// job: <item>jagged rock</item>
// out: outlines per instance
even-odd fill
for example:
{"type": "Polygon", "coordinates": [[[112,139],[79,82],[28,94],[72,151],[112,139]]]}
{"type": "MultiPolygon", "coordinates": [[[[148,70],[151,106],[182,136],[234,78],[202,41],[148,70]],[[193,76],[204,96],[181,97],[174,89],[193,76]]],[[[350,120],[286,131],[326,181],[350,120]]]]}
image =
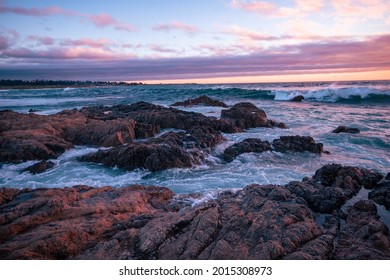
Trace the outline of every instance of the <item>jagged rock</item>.
{"type": "Polygon", "coordinates": [[[169,108],[144,102],[138,102],[130,105],[118,105],[110,107],[92,107],[84,108],[80,111],[86,115],[93,118],[104,119],[131,118],[137,121],[137,123],[153,125],[162,128],[173,128],[187,130],[197,126],[208,126],[212,127],[216,130],[228,133],[240,132],[242,130],[231,122],[213,117],[209,117],[199,113],[183,111],[175,108],[169,108]],[[107,114],[103,114],[106,112],[111,112],[107,114]]]}
{"type": "Polygon", "coordinates": [[[194,99],[189,99],[182,102],[177,102],[171,105],[172,106],[191,106],[198,105],[211,106],[228,108],[229,106],[225,104],[225,103],[221,101],[215,100],[205,95],[203,95],[194,99]]]}
{"type": "Polygon", "coordinates": [[[357,128],[353,128],[345,126],[338,126],[337,128],[332,131],[332,133],[347,133],[356,134],[360,133],[360,130],[357,128]]]}
{"type": "Polygon", "coordinates": [[[374,171],[362,168],[345,166],[346,167],[336,164],[328,164],[316,171],[316,172],[312,179],[301,182],[290,182],[286,187],[292,192],[306,200],[310,208],[321,213],[331,213],[338,209],[349,199],[358,193],[362,187],[370,188],[378,182],[383,176],[380,174],[374,171]]]}
{"type": "MultiPolygon", "coordinates": [[[[390,247],[389,230],[380,220],[373,201],[360,201],[350,208],[345,216],[325,214],[322,222],[311,202],[306,201],[314,194],[307,189],[290,188],[290,184],[286,186],[268,185],[250,185],[241,190],[221,192],[216,198],[193,207],[185,203],[175,203],[179,198],[173,199],[174,194],[166,188],[133,186],[124,188],[76,186],[62,189],[17,189],[0,188],[0,259],[209,259],[390,259],[390,247]]],[[[304,182],[315,190],[326,187],[336,190],[358,190],[356,184],[364,182],[359,176],[365,172],[358,168],[328,165],[304,182]]],[[[173,134],[171,141],[176,141],[173,134]]]]}
{"type": "Polygon", "coordinates": [[[256,127],[273,127],[286,128],[286,124],[275,122],[277,121],[268,120],[265,112],[257,107],[251,103],[247,102],[244,102],[236,104],[231,108],[226,110],[221,110],[221,118],[230,120],[234,121],[236,126],[245,129],[256,127]]]}
{"type": "Polygon", "coordinates": [[[314,153],[319,153],[323,152],[323,143],[315,143],[314,139],[308,136],[283,136],[273,141],[273,148],[268,141],[262,141],[261,139],[253,138],[249,138],[235,144],[225,149],[222,155],[222,159],[227,162],[231,162],[239,155],[252,152],[257,153],[261,153],[267,151],[287,152],[288,151],[298,152],[302,152],[306,151],[314,153]]]}
{"type": "Polygon", "coordinates": [[[174,132],[166,133],[159,137],[149,139],[143,142],[135,143],[106,150],[102,150],[92,154],[86,155],[80,158],[81,161],[85,161],[104,164],[105,166],[112,167],[116,166],[128,170],[133,170],[139,168],[143,168],[152,171],[157,171],[172,168],[182,168],[189,167],[200,164],[205,157],[205,153],[210,152],[210,149],[222,141],[223,139],[221,134],[210,127],[196,127],[186,132],[174,132]]]}
{"type": "Polygon", "coordinates": [[[21,172],[25,172],[27,171],[33,174],[37,174],[42,173],[49,169],[53,168],[55,166],[54,162],[50,161],[41,161],[39,162],[34,164],[22,170],[24,171],[21,172]]]}
{"type": "MultiPolygon", "coordinates": [[[[113,229],[119,230],[119,226],[126,220],[126,226],[130,228],[140,226],[157,215],[165,212],[168,207],[168,202],[174,194],[167,188],[134,186],[123,188],[106,187],[102,188],[93,188],[85,186],[76,186],[71,188],[59,189],[25,189],[20,191],[6,188],[0,188],[0,198],[4,196],[10,197],[0,205],[0,259],[67,259],[82,253],[88,248],[101,243],[105,236],[113,229]]],[[[102,259],[116,252],[105,252],[102,259]]],[[[95,255],[93,259],[99,257],[95,255]]]]}
{"type": "Polygon", "coordinates": [[[225,149],[222,155],[223,160],[227,162],[231,162],[232,161],[238,156],[244,153],[251,153],[249,152],[261,153],[267,151],[271,151],[272,149],[270,143],[267,141],[263,141],[260,139],[252,138],[248,138],[225,149]]]}
{"type": "Polygon", "coordinates": [[[356,203],[349,209],[347,218],[344,225],[342,225],[338,237],[338,241],[332,256],[335,259],[350,259],[354,260],[361,259],[373,259],[377,260],[382,259],[390,259],[390,245],[389,230],[385,224],[379,220],[381,219],[377,214],[377,210],[374,202],[365,200],[367,201],[359,201],[356,203]]]}
{"type": "Polygon", "coordinates": [[[315,143],[314,139],[312,137],[308,136],[301,136],[295,135],[297,136],[282,136],[278,139],[275,139],[272,144],[275,151],[280,152],[285,152],[289,151],[298,152],[305,152],[305,151],[313,153],[322,153],[323,151],[323,144],[321,143],[315,143]]]}
{"type": "Polygon", "coordinates": [[[388,173],[386,177],[387,178],[385,178],[378,182],[373,191],[369,192],[368,197],[370,199],[381,205],[385,205],[386,209],[390,209],[390,173],[388,173]]]}

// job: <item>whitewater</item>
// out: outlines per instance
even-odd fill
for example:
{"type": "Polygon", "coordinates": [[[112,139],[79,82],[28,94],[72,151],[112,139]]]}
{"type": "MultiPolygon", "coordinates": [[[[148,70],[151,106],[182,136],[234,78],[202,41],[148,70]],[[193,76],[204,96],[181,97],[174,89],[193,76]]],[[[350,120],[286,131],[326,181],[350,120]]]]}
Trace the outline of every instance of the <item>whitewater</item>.
{"type": "MultiPolygon", "coordinates": [[[[82,184],[99,187],[108,185],[118,187],[127,186],[132,184],[165,186],[177,193],[191,193],[196,192],[211,193],[226,189],[239,189],[249,184],[285,184],[293,180],[301,180],[306,176],[310,176],[319,168],[328,163],[337,163],[374,169],[384,174],[390,171],[390,81],[367,81],[361,82],[276,83],[268,84],[226,84],[204,85],[195,84],[175,85],[147,85],[120,87],[14,90],[0,90],[0,110],[12,110],[24,113],[32,111],[38,114],[53,114],[65,109],[81,108],[89,106],[129,104],[141,101],[167,106],[175,102],[204,95],[224,102],[230,106],[240,102],[251,102],[266,112],[269,118],[288,124],[288,129],[270,128],[253,128],[242,133],[224,134],[226,141],[218,146],[209,157],[206,164],[192,168],[176,169],[154,172],[139,169],[131,172],[78,161],[77,157],[99,150],[97,147],[78,146],[53,160],[55,167],[43,173],[34,175],[21,170],[37,161],[31,161],[18,164],[0,163],[0,186],[23,188],[55,187],[65,187],[82,184]],[[233,144],[248,138],[258,138],[271,141],[284,135],[307,135],[324,144],[324,148],[330,154],[288,153],[269,152],[258,154],[250,153],[241,155],[230,163],[224,163],[219,157],[223,150],[233,144]],[[357,128],[362,132],[358,134],[335,134],[330,132],[340,125],[344,125],[357,128]],[[301,95],[305,99],[301,102],[291,102],[293,98],[301,95]]],[[[176,107],[181,110],[194,111],[209,116],[220,117],[221,107],[195,106],[193,107],[176,107]]]]}

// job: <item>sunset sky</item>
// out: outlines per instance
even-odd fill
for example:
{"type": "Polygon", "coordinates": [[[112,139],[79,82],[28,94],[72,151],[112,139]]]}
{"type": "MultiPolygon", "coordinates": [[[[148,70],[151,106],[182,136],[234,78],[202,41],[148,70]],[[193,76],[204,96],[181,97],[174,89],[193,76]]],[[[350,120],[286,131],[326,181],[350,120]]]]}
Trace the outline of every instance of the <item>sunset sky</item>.
{"type": "Polygon", "coordinates": [[[328,80],[357,80],[390,79],[390,0],[288,0],[270,1],[240,0],[168,0],[135,0],[129,1],[109,0],[95,1],[67,0],[60,1],[0,0],[0,79],[50,79],[140,81],[151,83],[160,82],[203,82],[207,83],[230,82],[268,82],[328,80]]]}

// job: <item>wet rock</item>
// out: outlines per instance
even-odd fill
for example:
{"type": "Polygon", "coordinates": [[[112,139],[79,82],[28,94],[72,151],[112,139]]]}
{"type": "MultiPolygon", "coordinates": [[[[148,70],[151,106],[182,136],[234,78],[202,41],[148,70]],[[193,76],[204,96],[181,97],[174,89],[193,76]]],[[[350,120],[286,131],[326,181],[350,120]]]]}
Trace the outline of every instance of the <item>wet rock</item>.
{"type": "Polygon", "coordinates": [[[149,139],[145,141],[126,145],[107,150],[102,150],[92,154],[86,155],[80,158],[81,161],[100,163],[106,166],[111,167],[116,166],[123,169],[130,170],[141,168],[147,169],[151,171],[157,171],[172,168],[184,168],[198,165],[204,160],[207,153],[211,151],[211,148],[220,143],[223,139],[222,135],[211,127],[199,127],[199,126],[185,132],[172,132],[166,133],[159,137],[149,139]]]}
{"type": "Polygon", "coordinates": [[[177,102],[171,105],[172,106],[193,106],[197,105],[210,106],[221,107],[228,108],[229,106],[225,104],[225,103],[221,101],[215,100],[205,95],[203,95],[194,99],[189,99],[182,102],[177,102]]]}
{"type": "Polygon", "coordinates": [[[334,131],[333,129],[332,133],[347,133],[356,134],[360,133],[360,130],[358,128],[354,128],[345,126],[338,126],[334,131]]]}
{"type": "Polygon", "coordinates": [[[221,110],[221,119],[228,119],[234,121],[236,126],[245,129],[257,127],[275,127],[286,128],[286,125],[283,123],[279,123],[275,121],[269,120],[268,119],[265,112],[257,107],[251,103],[247,102],[244,102],[236,104],[231,108],[226,110],[221,110]]]}
{"type": "Polygon", "coordinates": [[[306,200],[310,208],[321,213],[331,213],[337,210],[349,199],[358,193],[362,187],[370,187],[375,184],[381,179],[382,175],[374,171],[356,167],[343,166],[335,164],[330,164],[318,169],[312,179],[309,179],[302,182],[290,182],[286,187],[292,192],[306,200]]]}
{"type": "MultiPolygon", "coordinates": [[[[166,211],[169,201],[174,194],[166,188],[133,186],[124,188],[114,188],[110,187],[98,188],[93,188],[85,186],[76,186],[71,188],[59,189],[26,189],[19,191],[11,189],[0,189],[0,199],[4,194],[10,198],[0,205],[0,259],[65,259],[74,257],[85,252],[88,248],[101,245],[113,231],[120,232],[124,230],[138,227],[154,217],[166,211]]],[[[96,254],[90,257],[93,259],[100,258],[106,259],[113,255],[117,252],[111,251],[100,255],[96,254]]],[[[110,242],[115,244],[115,238],[110,242]]],[[[126,236],[131,239],[131,234],[126,236]]]]}
{"type": "Polygon", "coordinates": [[[385,205],[386,209],[390,209],[390,177],[388,173],[386,177],[386,178],[378,182],[376,186],[373,191],[369,192],[368,197],[370,199],[381,205],[385,205]]]}
{"type": "Polygon", "coordinates": [[[304,96],[300,95],[296,96],[295,97],[291,99],[291,101],[296,102],[302,102],[300,101],[304,100],[304,96]]]}
{"type": "Polygon", "coordinates": [[[252,138],[248,138],[225,149],[222,155],[223,160],[227,162],[231,162],[232,161],[238,156],[244,153],[251,153],[249,152],[261,153],[267,151],[271,151],[272,149],[270,143],[267,141],[263,141],[260,139],[252,138]]]}
{"type": "Polygon", "coordinates": [[[220,119],[205,116],[199,113],[183,111],[175,108],[169,108],[144,102],[138,102],[130,105],[118,105],[110,107],[93,107],[83,108],[81,112],[90,117],[101,119],[131,118],[137,121],[137,123],[146,124],[154,126],[158,126],[161,128],[173,128],[187,130],[197,126],[211,126],[216,130],[228,133],[240,132],[242,130],[227,120],[220,119]],[[103,114],[109,110],[110,114],[103,114]]]}
{"type": "Polygon", "coordinates": [[[112,120],[97,120],[88,118],[76,110],[66,110],[57,114],[48,116],[37,115],[32,113],[28,114],[22,114],[10,111],[4,111],[0,112],[0,161],[11,162],[16,162],[30,160],[45,160],[57,157],[65,151],[78,145],[115,146],[130,142],[134,139],[134,131],[135,121],[130,119],[112,120]]]}
{"type": "Polygon", "coordinates": [[[33,174],[37,174],[42,173],[49,169],[53,168],[55,166],[54,162],[50,161],[41,161],[39,162],[34,164],[22,170],[24,171],[21,172],[25,172],[27,171],[33,174]]]}
{"type": "Polygon", "coordinates": [[[322,153],[323,151],[323,144],[321,143],[316,143],[312,137],[308,136],[300,136],[296,135],[298,136],[282,136],[278,139],[275,139],[272,144],[275,151],[280,152],[285,152],[289,151],[298,152],[305,152],[305,151],[313,153],[322,153]]]}
{"type": "Polygon", "coordinates": [[[377,214],[377,210],[374,202],[365,200],[367,201],[359,201],[356,203],[349,209],[347,218],[344,225],[342,225],[338,236],[338,240],[333,253],[332,258],[337,259],[351,259],[355,260],[360,259],[373,259],[377,260],[382,259],[390,259],[390,245],[389,230],[385,224],[379,220],[381,219],[377,214]]]}

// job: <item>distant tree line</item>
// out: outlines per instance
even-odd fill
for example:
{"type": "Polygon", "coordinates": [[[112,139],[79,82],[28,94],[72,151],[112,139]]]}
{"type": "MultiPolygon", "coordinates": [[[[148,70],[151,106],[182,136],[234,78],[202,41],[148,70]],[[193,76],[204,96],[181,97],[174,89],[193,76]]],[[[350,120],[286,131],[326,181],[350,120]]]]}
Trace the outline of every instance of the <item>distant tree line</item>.
{"type": "Polygon", "coordinates": [[[144,84],[140,82],[128,82],[106,81],[82,81],[60,80],[8,80],[2,79],[0,82],[0,87],[37,87],[41,86],[44,87],[68,87],[72,86],[77,87],[102,86],[118,86],[139,85],[144,84]]]}

